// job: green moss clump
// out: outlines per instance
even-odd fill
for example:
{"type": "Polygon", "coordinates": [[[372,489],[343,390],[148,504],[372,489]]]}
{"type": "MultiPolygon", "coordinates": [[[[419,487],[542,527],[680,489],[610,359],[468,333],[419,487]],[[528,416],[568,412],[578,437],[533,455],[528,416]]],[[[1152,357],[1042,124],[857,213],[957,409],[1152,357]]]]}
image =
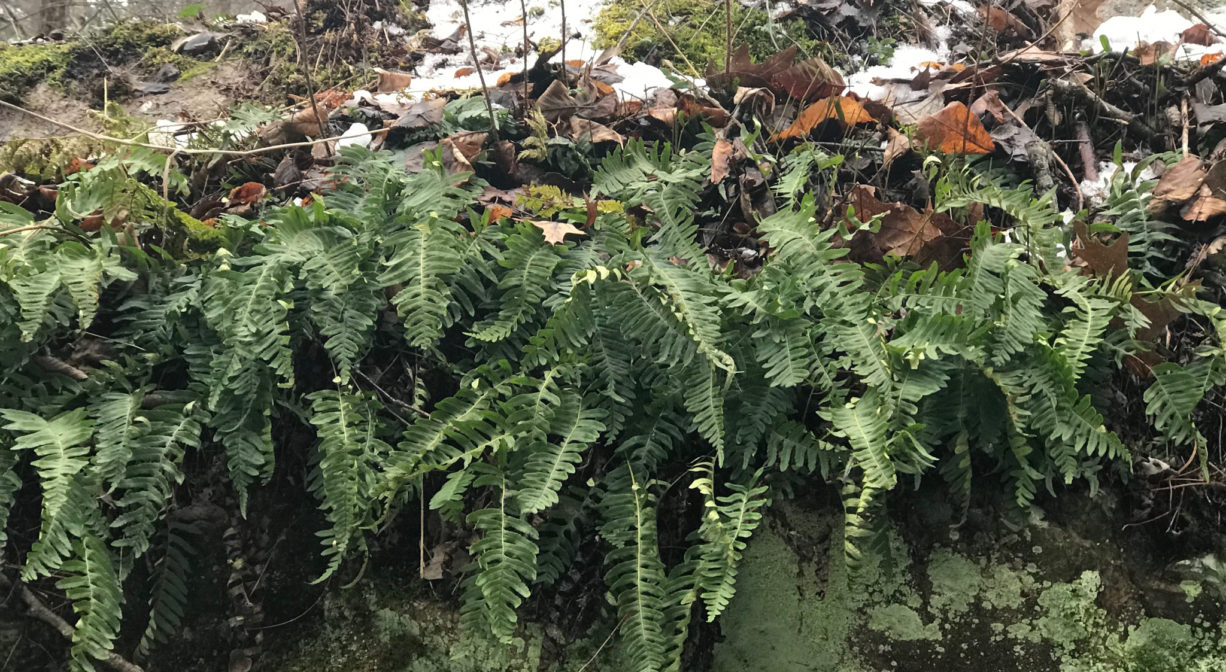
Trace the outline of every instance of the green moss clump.
{"type": "MultiPolygon", "coordinates": [[[[669,30],[666,38],[650,15],[645,16],[633,27],[624,43],[623,52],[639,60],[672,60],[677,67],[687,67],[687,62],[700,72],[708,64],[722,65],[726,56],[725,5],[721,0],[666,0],[653,7],[653,15],[669,30]]],[[[733,3],[732,22],[735,32],[733,44],[747,43],[751,57],[758,61],[796,44],[801,55],[828,57],[832,55],[826,45],[810,37],[801,21],[793,20],[785,22],[773,21],[764,10],[743,8],[739,3],[733,3]]],[[[597,47],[606,47],[618,42],[642,10],[640,3],[614,3],[601,10],[594,23],[597,47]]]]}
{"type": "MultiPolygon", "coordinates": [[[[152,50],[160,48],[167,48],[185,34],[177,25],[146,20],[122,20],[111,24],[90,39],[108,62],[131,62],[152,50]]],[[[79,45],[74,48],[82,50],[82,55],[87,57],[93,51],[88,45],[79,45]]]]}
{"type": "Polygon", "coordinates": [[[70,60],[72,49],[69,44],[35,44],[16,46],[0,43],[0,100],[17,103],[27,91],[41,81],[46,80],[56,82],[60,81],[70,60]]]}

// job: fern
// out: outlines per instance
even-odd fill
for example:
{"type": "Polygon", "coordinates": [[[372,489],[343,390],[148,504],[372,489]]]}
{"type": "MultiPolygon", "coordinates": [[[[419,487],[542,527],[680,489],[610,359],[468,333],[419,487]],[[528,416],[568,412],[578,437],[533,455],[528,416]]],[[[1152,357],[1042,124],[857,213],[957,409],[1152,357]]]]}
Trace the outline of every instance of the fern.
{"type": "Polygon", "coordinates": [[[314,583],[323,582],[336,571],[352,547],[365,548],[362,530],[367,524],[366,514],[371,507],[377,491],[377,465],[391,448],[376,436],[377,425],[370,404],[362,397],[329,390],[322,390],[309,396],[312,402],[312,422],[319,436],[319,459],[312,480],[311,488],[319,498],[330,527],[320,533],[324,548],[323,555],[328,561],[327,569],[314,583]]]}
{"type": "Polygon", "coordinates": [[[164,550],[155,567],[155,581],[149,600],[149,615],[147,624],[137,648],[138,655],[147,656],[156,643],[166,641],[171,633],[179,629],[186,614],[189,599],[188,576],[192,566],[192,558],[198,551],[190,539],[199,537],[199,531],[195,526],[170,519],[168,524],[164,550]]]}
{"type": "Polygon", "coordinates": [[[55,583],[72,602],[73,610],[79,617],[72,635],[72,669],[93,672],[93,661],[106,659],[110,655],[119,632],[123,598],[120,584],[104,541],[95,535],[89,534],[74,542],[72,558],[62,566],[67,575],[55,583]]]}
{"type": "Polygon", "coordinates": [[[708,622],[712,622],[726,610],[735,592],[735,579],[748,539],[762,520],[761,510],[770,502],[765,495],[769,488],[756,484],[762,472],[757,472],[746,485],[728,483],[730,494],[719,496],[714,495],[714,485],[709,477],[697,479],[691,486],[703,494],[706,508],[702,524],[697,533],[704,543],[698,547],[697,587],[706,605],[708,622]]]}
{"type": "Polygon", "coordinates": [[[516,494],[517,509],[526,514],[538,512],[557,504],[559,492],[582,458],[583,451],[591,446],[605,429],[600,420],[604,412],[595,409],[585,408],[579,400],[572,397],[564,401],[554,415],[550,434],[559,438],[551,443],[540,441],[527,447],[528,454],[516,494]]]}
{"type": "Polygon", "coordinates": [[[471,547],[475,565],[465,581],[464,602],[461,613],[462,619],[470,625],[484,623],[501,642],[508,643],[513,639],[517,618],[514,610],[530,595],[529,586],[536,578],[537,530],[522,519],[512,514],[510,508],[514,495],[508,488],[504,474],[495,469],[476,477],[475,485],[494,487],[495,506],[470,513],[467,522],[483,535],[471,547]]]}

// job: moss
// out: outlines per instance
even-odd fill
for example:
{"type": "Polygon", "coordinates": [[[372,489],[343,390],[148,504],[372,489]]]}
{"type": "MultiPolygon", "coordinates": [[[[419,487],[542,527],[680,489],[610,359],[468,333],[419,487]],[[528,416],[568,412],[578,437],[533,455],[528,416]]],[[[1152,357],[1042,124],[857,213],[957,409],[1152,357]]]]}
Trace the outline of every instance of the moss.
{"type": "Polygon", "coordinates": [[[0,43],[0,99],[10,102],[18,102],[28,90],[43,80],[58,81],[62,78],[72,53],[72,47],[67,44],[35,44],[16,46],[0,43]]]}
{"type": "MultiPolygon", "coordinates": [[[[116,22],[109,25],[97,34],[91,37],[90,41],[110,64],[134,61],[154,49],[167,48],[184,35],[183,30],[173,23],[165,23],[148,20],[133,19],[116,22]]],[[[93,52],[90,45],[81,45],[75,48],[93,52]]]]}
{"type": "MultiPolygon", "coordinates": [[[[624,44],[624,52],[640,60],[671,60],[678,68],[687,68],[687,62],[700,72],[709,64],[723,64],[726,55],[725,16],[724,3],[720,0],[666,0],[657,5],[634,26],[624,44]],[[660,24],[668,28],[667,38],[660,28],[660,24]],[[659,23],[652,19],[653,13],[659,23]]],[[[732,22],[735,31],[734,44],[746,43],[753,58],[762,59],[795,44],[803,55],[827,55],[825,45],[809,37],[801,21],[776,22],[764,10],[743,8],[739,3],[733,3],[732,22]]],[[[606,47],[618,42],[642,10],[642,2],[614,3],[601,10],[593,25],[596,35],[596,47],[606,47]]]]}

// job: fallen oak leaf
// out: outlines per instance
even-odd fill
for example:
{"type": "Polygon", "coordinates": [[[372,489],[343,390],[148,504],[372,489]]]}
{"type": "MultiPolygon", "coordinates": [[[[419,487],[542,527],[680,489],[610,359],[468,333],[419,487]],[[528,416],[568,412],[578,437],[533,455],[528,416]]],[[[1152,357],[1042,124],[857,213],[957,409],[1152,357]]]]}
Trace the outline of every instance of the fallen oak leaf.
{"type": "Polygon", "coordinates": [[[403,91],[410,86],[412,79],[412,74],[404,72],[385,70],[381,68],[375,68],[375,71],[378,75],[378,82],[376,88],[376,93],[391,93],[403,91]]]}
{"type": "Polygon", "coordinates": [[[883,156],[882,169],[886,168],[892,164],[897,158],[911,151],[912,147],[911,140],[904,134],[892,128],[887,128],[888,139],[883,152],[883,156]]]}
{"type": "Polygon", "coordinates": [[[1195,156],[1188,156],[1166,170],[1162,175],[1152,191],[1152,197],[1147,207],[1151,213],[1158,213],[1175,204],[1183,204],[1195,195],[1204,181],[1207,171],[1202,160],[1195,156]]]}
{"type": "Polygon", "coordinates": [[[945,106],[941,111],[920,119],[917,126],[917,140],[928,145],[931,149],[949,154],[988,154],[995,150],[995,144],[977,116],[973,115],[963,103],[955,101],[945,106]]]}
{"type": "Polygon", "coordinates": [[[1081,221],[1075,221],[1073,225],[1076,235],[1071,248],[1072,254],[1083,262],[1090,275],[1110,280],[1128,272],[1128,253],[1129,233],[1123,233],[1110,244],[1105,244],[1089,233],[1087,225],[1081,221]]]}
{"type": "Polygon", "coordinates": [[[775,135],[772,140],[804,138],[823,122],[832,121],[845,128],[862,123],[873,123],[874,119],[857,100],[846,96],[835,96],[820,100],[806,107],[793,123],[786,129],[775,135]]]}
{"type": "Polygon", "coordinates": [[[778,92],[785,93],[796,99],[811,102],[834,96],[845,89],[846,85],[842,76],[819,57],[813,57],[792,66],[772,76],[770,82],[772,87],[778,92]]]}
{"type": "Polygon", "coordinates": [[[586,137],[592,144],[603,142],[615,142],[620,146],[624,144],[624,138],[619,134],[606,126],[590,120],[578,117],[571,117],[571,140],[578,141],[586,137]]]}
{"type": "Polygon", "coordinates": [[[1204,23],[1198,23],[1184,30],[1181,35],[1181,39],[1184,43],[1205,46],[1212,45],[1216,40],[1215,36],[1208,25],[1204,23]]]}
{"type": "Polygon", "coordinates": [[[1196,222],[1204,222],[1214,217],[1226,214],[1226,160],[1215,164],[1208,169],[1193,198],[1181,209],[1180,214],[1184,220],[1196,222]]]}
{"type": "Polygon", "coordinates": [[[492,224],[501,221],[502,219],[511,217],[513,213],[512,209],[506,206],[498,204],[492,204],[486,207],[486,212],[488,215],[488,222],[492,224]]]}
{"type": "Polygon", "coordinates": [[[543,232],[545,241],[552,244],[560,244],[564,242],[565,236],[569,234],[586,235],[585,232],[568,222],[544,221],[532,220],[531,224],[543,232]]]}

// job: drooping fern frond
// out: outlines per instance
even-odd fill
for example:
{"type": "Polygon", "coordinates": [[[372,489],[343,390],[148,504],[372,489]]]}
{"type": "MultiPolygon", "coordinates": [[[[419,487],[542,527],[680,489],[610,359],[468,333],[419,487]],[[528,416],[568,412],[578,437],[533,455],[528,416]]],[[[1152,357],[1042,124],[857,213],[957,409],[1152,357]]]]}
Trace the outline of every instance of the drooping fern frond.
{"type": "Polygon", "coordinates": [[[617,606],[624,646],[635,672],[657,672],[667,665],[667,647],[669,627],[664,614],[667,605],[665,589],[666,571],[659,557],[654,505],[644,483],[640,483],[630,467],[621,467],[609,477],[609,488],[601,505],[604,520],[600,533],[614,547],[606,561],[608,567],[605,579],[612,597],[617,606]]]}
{"type": "Polygon", "coordinates": [[[367,516],[377,492],[378,464],[391,448],[377,437],[377,423],[369,400],[357,395],[331,390],[322,390],[307,397],[312,401],[312,422],[319,438],[317,466],[312,474],[311,488],[319,499],[330,526],[319,533],[324,547],[323,556],[328,562],[327,568],[314,582],[322,582],[334,573],[352,549],[365,550],[363,530],[367,525],[367,516]]]}
{"type": "Polygon", "coordinates": [[[72,669],[87,672],[94,672],[94,661],[106,659],[111,652],[119,632],[123,598],[121,587],[104,540],[92,534],[87,534],[81,539],[73,542],[72,558],[62,566],[67,575],[55,583],[72,602],[73,611],[79,616],[72,635],[72,669]]]}
{"type": "Polygon", "coordinates": [[[88,442],[93,433],[93,428],[83,409],[68,411],[49,420],[28,412],[4,408],[0,413],[7,423],[2,428],[15,436],[11,450],[31,450],[36,456],[32,464],[37,472],[42,490],[42,520],[39,538],[27,558],[23,576],[29,578],[43,574],[59,566],[61,559],[69,554],[71,549],[68,539],[68,528],[82,525],[80,504],[71,497],[77,475],[88,466],[90,450],[88,442]]]}
{"type": "Polygon", "coordinates": [[[157,642],[165,642],[174,631],[178,630],[187,612],[189,596],[189,573],[193,564],[191,559],[199,552],[192,540],[200,537],[200,531],[193,525],[177,521],[171,517],[168,523],[163,553],[154,568],[156,578],[149,599],[149,615],[147,624],[137,648],[138,655],[147,656],[157,642]]]}
{"type": "Polygon", "coordinates": [[[470,547],[475,563],[465,581],[461,618],[468,625],[485,625],[500,641],[508,643],[512,640],[517,622],[516,609],[530,594],[529,586],[536,578],[537,530],[511,510],[516,494],[509,490],[505,475],[497,467],[491,467],[476,478],[474,485],[492,487],[494,501],[493,506],[469,513],[468,521],[482,536],[470,547]]]}
{"type": "Polygon", "coordinates": [[[1152,420],[1154,427],[1170,441],[1180,445],[1195,443],[1200,445],[1204,442],[1193,420],[1193,412],[1209,389],[1226,384],[1226,365],[1219,356],[1183,366],[1167,361],[1152,368],[1153,382],[1144,394],[1147,416],[1152,420]]]}
{"type": "Polygon", "coordinates": [[[712,622],[726,610],[735,592],[735,580],[747,541],[761,521],[762,511],[769,503],[766,486],[758,485],[759,471],[744,484],[728,483],[729,494],[716,496],[714,482],[708,477],[696,479],[691,486],[703,495],[705,508],[698,534],[703,543],[698,548],[697,589],[706,605],[708,622],[712,622]]]}
{"type": "Polygon", "coordinates": [[[569,476],[574,473],[585,451],[597,440],[606,427],[599,421],[605,414],[600,409],[586,408],[580,400],[574,397],[567,397],[554,414],[549,433],[557,439],[550,441],[538,441],[525,447],[528,452],[516,492],[517,509],[526,514],[539,512],[558,503],[558,494],[569,476]]]}

